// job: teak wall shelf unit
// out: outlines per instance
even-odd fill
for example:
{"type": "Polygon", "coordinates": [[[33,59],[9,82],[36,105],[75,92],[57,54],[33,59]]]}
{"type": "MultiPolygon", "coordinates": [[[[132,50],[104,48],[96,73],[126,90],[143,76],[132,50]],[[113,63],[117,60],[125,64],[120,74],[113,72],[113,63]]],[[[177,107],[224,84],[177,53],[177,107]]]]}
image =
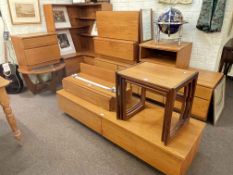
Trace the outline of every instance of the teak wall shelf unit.
{"type": "Polygon", "coordinates": [[[112,11],[112,5],[109,3],[102,2],[104,3],[89,3],[67,4],[45,4],[44,7],[44,11],[47,29],[48,32],[55,32],[59,30],[63,30],[61,28],[57,29],[56,30],[53,13],[53,8],[56,7],[66,7],[71,25],[71,27],[67,28],[62,28],[64,29],[68,29],[70,32],[77,54],[68,55],[64,56],[65,62],[67,66],[66,65],[67,74],[69,75],[76,72],[77,71],[77,67],[79,67],[79,63],[82,62],[82,56],[93,57],[94,57],[94,53],[93,38],[95,37],[90,34],[90,31],[93,25],[96,20],[96,12],[99,11],[112,11]],[[79,59],[79,61],[75,61],[75,59],[79,59]]]}

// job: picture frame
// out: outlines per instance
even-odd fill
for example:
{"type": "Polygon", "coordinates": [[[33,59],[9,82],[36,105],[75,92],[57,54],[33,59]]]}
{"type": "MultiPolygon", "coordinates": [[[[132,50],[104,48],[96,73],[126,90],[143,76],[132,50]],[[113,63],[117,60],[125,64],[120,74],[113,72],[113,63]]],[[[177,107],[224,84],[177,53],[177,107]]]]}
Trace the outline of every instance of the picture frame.
{"type": "Polygon", "coordinates": [[[55,28],[58,29],[70,28],[71,26],[70,20],[68,14],[67,8],[63,6],[55,6],[57,7],[53,7],[53,14],[54,18],[55,28]]]}
{"type": "Polygon", "coordinates": [[[141,31],[140,38],[140,42],[145,42],[153,39],[154,32],[153,21],[153,10],[151,9],[141,9],[140,12],[140,26],[141,30],[139,31],[141,31]]]}
{"type": "Polygon", "coordinates": [[[38,0],[8,0],[8,5],[11,18],[12,25],[33,24],[41,23],[40,5],[40,1],[38,0]]]}
{"type": "Polygon", "coordinates": [[[216,125],[223,111],[225,104],[225,96],[226,82],[226,78],[224,77],[219,83],[216,87],[214,91],[213,102],[214,105],[213,110],[213,121],[214,125],[216,125]]]}
{"type": "Polygon", "coordinates": [[[91,27],[90,28],[90,32],[91,36],[98,36],[98,33],[96,21],[95,21],[91,27]]]}
{"type": "Polygon", "coordinates": [[[58,30],[57,33],[58,43],[59,41],[60,52],[62,56],[69,54],[77,53],[76,52],[76,50],[74,45],[73,42],[71,35],[69,30],[58,30]]]}
{"type": "Polygon", "coordinates": [[[78,3],[85,3],[85,0],[73,0],[73,2],[72,0],[73,4],[78,3]]]}

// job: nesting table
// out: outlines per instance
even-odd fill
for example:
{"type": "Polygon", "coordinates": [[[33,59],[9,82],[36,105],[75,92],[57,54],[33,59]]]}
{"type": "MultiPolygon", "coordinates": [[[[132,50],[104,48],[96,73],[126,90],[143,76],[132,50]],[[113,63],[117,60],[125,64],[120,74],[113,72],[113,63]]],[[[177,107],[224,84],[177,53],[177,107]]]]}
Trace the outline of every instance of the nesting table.
{"type": "Polygon", "coordinates": [[[18,129],[14,115],[11,109],[9,99],[7,94],[5,88],[9,83],[9,81],[4,79],[1,76],[0,78],[0,103],[6,116],[6,118],[13,132],[14,136],[17,140],[20,140],[21,136],[21,131],[18,129]]]}
{"type": "Polygon", "coordinates": [[[187,70],[180,69],[173,67],[169,67],[146,62],[145,62],[121,71],[116,72],[117,113],[117,118],[122,120],[126,120],[133,116],[140,111],[145,107],[145,103],[146,89],[156,93],[160,94],[166,97],[166,102],[165,106],[164,117],[161,140],[166,146],[171,139],[171,138],[175,136],[178,131],[189,119],[191,115],[191,110],[193,102],[196,85],[198,76],[198,72],[187,70]],[[127,109],[126,91],[127,87],[127,83],[136,85],[141,87],[141,92],[140,101],[136,104],[128,108],[127,109]],[[172,119],[172,115],[174,110],[174,104],[176,100],[182,102],[182,107],[179,118],[175,126],[171,128],[172,119]]]}

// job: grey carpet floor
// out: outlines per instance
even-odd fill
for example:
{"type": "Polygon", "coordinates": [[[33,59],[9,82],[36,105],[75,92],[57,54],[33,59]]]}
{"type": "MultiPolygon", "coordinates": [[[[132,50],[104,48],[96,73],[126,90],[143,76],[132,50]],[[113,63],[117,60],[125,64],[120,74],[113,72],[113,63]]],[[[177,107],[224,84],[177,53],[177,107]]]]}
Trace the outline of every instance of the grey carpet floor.
{"type": "MultiPolygon", "coordinates": [[[[46,93],[34,96],[27,91],[19,95],[10,95],[13,110],[18,120],[18,124],[23,133],[23,147],[19,146],[12,136],[12,135],[1,110],[0,115],[0,175],[111,175],[158,175],[162,174],[142,161],[131,155],[76,121],[61,112],[57,106],[56,97],[54,94],[46,93]]],[[[190,175],[233,175],[233,81],[228,80],[227,85],[226,106],[222,117],[216,127],[209,124],[205,129],[201,144],[200,149],[187,174],[190,175]]]]}

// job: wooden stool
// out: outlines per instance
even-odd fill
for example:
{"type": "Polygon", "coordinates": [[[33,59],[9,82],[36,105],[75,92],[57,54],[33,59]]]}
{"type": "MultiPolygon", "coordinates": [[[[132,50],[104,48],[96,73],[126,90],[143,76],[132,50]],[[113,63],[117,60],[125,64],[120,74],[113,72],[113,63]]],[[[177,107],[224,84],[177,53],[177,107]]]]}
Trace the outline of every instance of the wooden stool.
{"type": "Polygon", "coordinates": [[[227,75],[229,72],[232,66],[233,62],[233,38],[229,40],[225,45],[223,49],[223,50],[220,62],[219,68],[219,72],[222,72],[223,67],[224,68],[223,73],[224,71],[224,75],[227,75]]]}
{"type": "Polygon", "coordinates": [[[20,140],[21,138],[21,132],[17,127],[16,121],[13,113],[12,112],[10,105],[9,99],[7,94],[5,88],[9,83],[9,81],[4,79],[1,76],[0,78],[0,103],[6,116],[6,118],[13,132],[14,136],[17,140],[20,140]]]}
{"type": "MultiPolygon", "coordinates": [[[[28,88],[33,94],[37,94],[38,93],[44,89],[49,89],[53,91],[54,92],[56,92],[56,84],[58,80],[58,76],[59,72],[64,70],[65,66],[65,63],[60,63],[52,65],[36,68],[31,70],[27,70],[22,68],[19,68],[19,72],[21,72],[26,84],[28,88]],[[45,73],[51,73],[52,75],[51,81],[49,83],[47,82],[42,81],[39,75],[43,74],[47,74],[45,73]],[[31,80],[29,76],[30,75],[36,75],[39,81],[39,83],[38,84],[34,84],[31,80]]],[[[59,81],[62,79],[61,77],[59,81]]]]}
{"type": "Polygon", "coordinates": [[[151,63],[145,62],[130,68],[117,72],[116,84],[117,96],[117,118],[123,120],[127,120],[145,107],[145,97],[147,89],[151,91],[162,95],[166,97],[166,101],[164,118],[162,134],[162,141],[166,145],[171,138],[176,135],[177,131],[188,121],[190,117],[198,75],[198,72],[191,71],[168,67],[151,63]],[[135,84],[142,88],[140,102],[127,110],[126,98],[126,94],[127,82],[131,84],[135,84]],[[176,125],[171,130],[172,115],[173,113],[175,100],[181,101],[182,105],[181,113],[178,121],[176,125]],[[183,88],[184,92],[182,95],[179,91],[183,88]]]}

